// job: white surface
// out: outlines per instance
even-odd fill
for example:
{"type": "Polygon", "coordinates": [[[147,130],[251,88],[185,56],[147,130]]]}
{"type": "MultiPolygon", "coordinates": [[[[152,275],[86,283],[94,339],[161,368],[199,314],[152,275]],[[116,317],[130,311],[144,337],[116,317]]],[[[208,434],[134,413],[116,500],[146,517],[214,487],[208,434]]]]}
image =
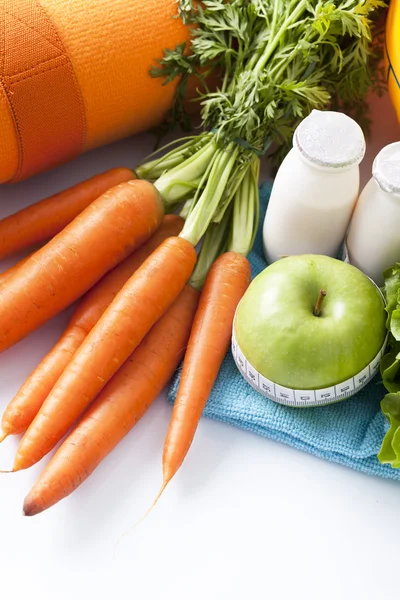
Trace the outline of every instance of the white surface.
{"type": "MultiPolygon", "coordinates": [[[[212,600],[228,599],[388,600],[399,598],[397,578],[400,532],[400,484],[366,476],[316,458],[258,436],[207,419],[202,420],[188,459],[152,514],[139,527],[124,537],[113,553],[114,544],[148,507],[160,484],[162,446],[171,410],[165,399],[160,397],[134,430],[74,494],[54,508],[32,519],[21,516],[22,501],[44,464],[40,464],[26,472],[0,476],[0,597],[63,600],[69,598],[212,600]]],[[[106,168],[119,165],[132,165],[151,148],[151,137],[142,136],[91,153],[55,171],[14,186],[0,189],[0,216],[6,214],[106,168]]],[[[33,367],[57,339],[68,319],[65,313],[0,357],[0,401],[2,410],[33,367]]],[[[374,150],[397,137],[398,129],[387,102],[379,106],[380,114],[390,115],[387,126],[375,130],[375,145],[363,163],[369,177],[374,150]]],[[[7,440],[0,448],[0,467],[10,467],[18,440],[7,440]]]]}

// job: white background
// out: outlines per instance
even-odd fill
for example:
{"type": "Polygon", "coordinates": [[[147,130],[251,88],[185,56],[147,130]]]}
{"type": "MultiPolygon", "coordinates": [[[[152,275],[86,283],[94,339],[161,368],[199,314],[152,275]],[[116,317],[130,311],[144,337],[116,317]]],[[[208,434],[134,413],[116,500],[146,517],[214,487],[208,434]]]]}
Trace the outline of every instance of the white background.
{"type": "MultiPolygon", "coordinates": [[[[74,494],[49,511],[30,519],[21,515],[23,499],[48,459],[25,472],[0,476],[0,597],[53,599],[76,598],[121,598],[192,600],[237,599],[386,600],[399,598],[398,572],[400,543],[400,483],[369,477],[329,463],[261,437],[203,418],[188,459],[148,519],[120,540],[122,534],[144,513],[161,483],[161,451],[171,411],[164,396],[159,398],[135,429],[74,494]]],[[[90,153],[54,171],[13,186],[0,188],[0,217],[103,170],[120,165],[133,166],[150,151],[153,139],[145,134],[90,153]]],[[[57,339],[68,321],[70,309],[0,357],[0,410],[4,409],[28,374],[57,339]]],[[[373,155],[387,142],[399,139],[399,128],[387,99],[374,104],[376,121],[367,156],[363,164],[363,183],[370,175],[373,155]]],[[[10,439],[0,447],[0,468],[10,468],[18,440],[10,439]]],[[[1,263],[2,270],[16,260],[1,263]]]]}

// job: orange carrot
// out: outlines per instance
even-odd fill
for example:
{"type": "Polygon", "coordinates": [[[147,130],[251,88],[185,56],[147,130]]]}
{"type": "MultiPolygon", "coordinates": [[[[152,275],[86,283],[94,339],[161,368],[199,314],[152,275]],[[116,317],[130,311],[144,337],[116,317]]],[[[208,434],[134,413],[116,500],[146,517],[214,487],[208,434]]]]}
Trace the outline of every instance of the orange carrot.
{"type": "Polygon", "coordinates": [[[180,467],[191,445],[202,413],[230,343],[234,316],[238,304],[250,282],[251,270],[248,260],[238,253],[228,252],[219,257],[210,269],[201,295],[183,365],[182,374],[164,447],[163,458],[163,484],[160,494],[180,467]]]}
{"type": "Polygon", "coordinates": [[[25,264],[30,257],[33,256],[34,252],[27,256],[22,259],[14,265],[10,267],[5,271],[1,273],[0,274],[0,286],[13,274],[24,264],[25,264]]]}
{"type": "Polygon", "coordinates": [[[128,360],[109,382],[72,432],[59,448],[42,473],[25,500],[24,505],[24,515],[31,516],[40,513],[58,502],[70,494],[84,481],[135,425],[143,415],[172,376],[183,356],[188,339],[198,300],[198,292],[189,286],[185,286],[178,298],[159,321],[154,326],[128,360]]]}
{"type": "Polygon", "coordinates": [[[7,407],[2,418],[2,426],[3,434],[0,438],[1,442],[6,436],[24,432],[32,422],[46,398],[69,363],[83,341],[128,279],[154,250],[161,244],[164,239],[179,233],[183,225],[183,219],[175,215],[166,215],[160,227],[146,243],[101,279],[83,298],[76,309],[65,332],[53,348],[41,362],[24,383],[14,398],[7,407]]]}
{"type": "Polygon", "coordinates": [[[108,271],[124,259],[134,250],[145,242],[160,225],[163,217],[163,205],[159,194],[152,184],[145,181],[133,180],[116,186],[98,198],[70,223],[66,228],[26,261],[1,287],[0,320],[0,351],[7,349],[71,304],[87,291],[108,271]]]}
{"type": "Polygon", "coordinates": [[[38,242],[42,242],[50,239],[56,235],[90,204],[109,189],[121,183],[126,182],[135,178],[134,172],[126,168],[115,168],[95,176],[66,190],[51,196],[1,220],[0,221],[0,259],[26,248],[38,242]]]}
{"type": "Polygon", "coordinates": [[[181,237],[172,237],[164,241],[127,282],[86,338],[57,382],[22,439],[17,452],[13,470],[15,471],[26,468],[36,463],[55,446],[68,431],[77,419],[135,349],[152,327],[179,295],[192,272],[197,258],[193,245],[181,237]]]}
{"type": "Polygon", "coordinates": [[[106,309],[114,299],[117,294],[133,274],[156,249],[168,238],[178,235],[183,226],[184,220],[180,217],[172,214],[164,216],[163,221],[161,225],[147,242],[124,261],[110,272],[94,287],[88,292],[79,304],[71,320],[71,324],[82,328],[88,333],[98,321],[106,309]]]}

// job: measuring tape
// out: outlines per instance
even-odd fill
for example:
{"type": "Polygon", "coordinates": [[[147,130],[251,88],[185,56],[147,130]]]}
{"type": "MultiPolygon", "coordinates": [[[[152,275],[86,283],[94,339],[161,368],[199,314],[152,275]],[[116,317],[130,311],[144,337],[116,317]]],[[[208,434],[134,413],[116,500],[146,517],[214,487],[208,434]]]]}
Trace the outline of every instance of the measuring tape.
{"type": "Polygon", "coordinates": [[[383,346],[375,357],[362,371],[353,377],[343,382],[331,387],[314,390],[296,390],[279,385],[266,378],[253,367],[239,348],[234,332],[232,338],[232,351],[233,357],[238,368],[242,375],[253,388],[264,396],[278,403],[290,406],[299,407],[308,407],[331,404],[353,396],[370,382],[379,370],[380,361],[385,351],[388,335],[387,333],[383,346]]]}

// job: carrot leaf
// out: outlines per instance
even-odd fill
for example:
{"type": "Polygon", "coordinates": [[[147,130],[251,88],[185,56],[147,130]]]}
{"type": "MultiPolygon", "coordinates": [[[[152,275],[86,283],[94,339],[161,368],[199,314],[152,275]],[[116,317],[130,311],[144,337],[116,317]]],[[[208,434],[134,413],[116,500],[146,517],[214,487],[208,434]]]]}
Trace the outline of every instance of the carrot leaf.
{"type": "Polygon", "coordinates": [[[260,157],[267,155],[272,163],[280,161],[291,146],[294,131],[300,121],[314,109],[332,109],[353,106],[358,114],[364,113],[365,97],[369,89],[378,89],[382,81],[376,58],[382,53],[382,39],[375,36],[376,18],[386,4],[381,0],[229,0],[177,0],[179,16],[191,29],[191,43],[167,50],[152,71],[153,76],[163,77],[165,82],[178,78],[174,112],[185,121],[185,94],[188,78],[196,75],[201,83],[197,96],[201,107],[202,133],[182,145],[158,160],[140,165],[138,175],[149,177],[156,185],[167,205],[190,200],[185,207],[186,222],[182,235],[196,246],[213,223],[221,222],[230,206],[234,205],[230,243],[239,247],[240,234],[244,236],[241,251],[250,250],[257,221],[256,193],[250,183],[250,173],[259,166],[260,157]],[[210,89],[209,82],[216,79],[220,82],[216,88],[210,89]]]}

